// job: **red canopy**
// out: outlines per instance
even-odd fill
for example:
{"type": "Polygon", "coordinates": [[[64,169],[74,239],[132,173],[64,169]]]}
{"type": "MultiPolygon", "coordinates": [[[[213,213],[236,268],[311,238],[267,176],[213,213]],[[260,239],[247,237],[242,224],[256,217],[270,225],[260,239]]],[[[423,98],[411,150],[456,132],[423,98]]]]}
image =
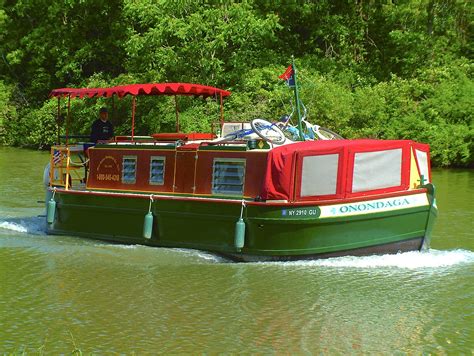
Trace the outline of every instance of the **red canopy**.
{"type": "Polygon", "coordinates": [[[109,97],[116,95],[121,98],[127,95],[137,96],[138,95],[176,95],[209,97],[218,95],[224,97],[231,95],[231,92],[213,87],[197,84],[185,83],[156,83],[154,84],[135,84],[118,86],[106,88],[64,88],[52,90],[49,97],[64,97],[69,96],[82,98],[86,96],[90,98],[95,97],[109,97]]]}
{"type": "MultiPolygon", "coordinates": [[[[408,185],[410,165],[410,148],[413,147],[429,154],[429,146],[408,140],[382,140],[360,139],[358,140],[345,140],[309,141],[280,146],[273,149],[269,152],[265,176],[262,188],[261,197],[266,200],[286,200],[291,201],[297,198],[299,179],[301,180],[302,161],[305,156],[313,156],[329,154],[340,154],[341,163],[337,181],[341,197],[364,195],[364,192],[356,193],[351,193],[351,180],[354,163],[354,153],[380,151],[401,148],[403,152],[401,178],[403,185],[408,185]]],[[[379,189],[380,193],[388,189],[379,189]]],[[[325,167],[320,167],[323,172],[325,167]]]]}

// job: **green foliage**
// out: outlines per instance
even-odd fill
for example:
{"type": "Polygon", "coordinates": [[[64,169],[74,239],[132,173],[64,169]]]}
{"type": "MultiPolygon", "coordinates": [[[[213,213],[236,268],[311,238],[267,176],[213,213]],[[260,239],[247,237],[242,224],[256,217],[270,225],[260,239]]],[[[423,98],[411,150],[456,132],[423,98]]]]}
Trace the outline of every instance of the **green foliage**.
{"type": "MultiPolygon", "coordinates": [[[[250,0],[242,2],[202,1],[105,0],[13,1],[0,0],[0,144],[46,147],[55,141],[58,133],[56,125],[57,101],[46,98],[51,89],[61,87],[99,87],[130,83],[159,82],[194,82],[226,88],[234,93],[225,102],[225,118],[230,121],[248,121],[257,117],[274,120],[292,111],[293,94],[278,77],[289,63],[290,55],[295,55],[301,87],[301,97],[307,108],[310,121],[334,130],[349,138],[412,139],[430,144],[433,163],[439,166],[470,166],[474,165],[473,134],[474,85],[473,80],[473,43],[472,38],[474,2],[466,0],[360,1],[353,2],[315,1],[298,2],[250,0]]],[[[100,107],[104,105],[109,107],[117,135],[131,134],[131,97],[120,99],[71,99],[70,133],[87,135],[100,107]]],[[[137,99],[136,135],[175,130],[175,103],[173,97],[151,98],[141,97],[137,99]]],[[[208,131],[219,118],[218,105],[211,99],[178,98],[181,131],[208,131]]],[[[66,114],[68,102],[63,98],[60,102],[61,113],[66,114]]],[[[65,124],[60,127],[60,134],[65,134],[65,124]]]]}
{"type": "Polygon", "coordinates": [[[241,85],[237,88],[238,93],[231,95],[226,104],[226,119],[230,121],[243,121],[248,122],[255,118],[263,118],[271,121],[286,113],[289,108],[288,96],[289,92],[285,87],[282,81],[276,79],[282,70],[282,67],[277,67],[274,66],[248,70],[242,78],[241,85]]]}
{"type": "Polygon", "coordinates": [[[3,59],[0,63],[0,76],[10,78],[16,82],[30,102],[39,106],[45,100],[50,89],[67,83],[76,84],[97,72],[107,72],[112,77],[122,72],[123,54],[121,44],[125,38],[121,25],[122,7],[121,0],[68,0],[58,1],[34,0],[14,2],[10,5],[4,5],[3,16],[0,12],[0,28],[5,34],[0,48],[3,59]]]}
{"type": "Polygon", "coordinates": [[[3,81],[0,81],[0,144],[11,144],[11,132],[9,132],[8,128],[11,127],[13,122],[17,121],[18,117],[16,107],[11,101],[12,94],[12,90],[10,86],[5,85],[3,81]]]}
{"type": "Polygon", "coordinates": [[[147,0],[125,1],[124,13],[134,26],[130,29],[129,38],[125,46],[128,55],[127,66],[128,71],[139,75],[146,80],[193,81],[218,85],[232,85],[238,82],[241,75],[248,69],[271,61],[272,53],[264,46],[275,41],[274,33],[278,27],[277,18],[273,13],[259,16],[253,8],[246,2],[229,5],[223,4],[215,6],[205,2],[197,6],[192,2],[180,2],[178,6],[173,2],[158,2],[147,0]]]}
{"type": "Polygon", "coordinates": [[[27,146],[44,148],[54,143],[56,136],[56,124],[54,112],[54,102],[46,102],[44,106],[38,109],[32,110],[23,109],[16,115],[9,116],[8,119],[3,121],[3,128],[6,133],[4,142],[9,145],[22,146],[27,146]]]}
{"type": "MultiPolygon", "coordinates": [[[[308,75],[306,78],[307,83],[305,86],[305,80],[301,80],[302,90],[301,97],[307,107],[310,108],[308,119],[313,122],[315,122],[322,126],[338,131],[343,135],[347,135],[347,125],[353,114],[353,95],[351,87],[331,79],[325,76],[317,75],[308,75]]],[[[301,72],[302,77],[305,72],[301,72]]]]}

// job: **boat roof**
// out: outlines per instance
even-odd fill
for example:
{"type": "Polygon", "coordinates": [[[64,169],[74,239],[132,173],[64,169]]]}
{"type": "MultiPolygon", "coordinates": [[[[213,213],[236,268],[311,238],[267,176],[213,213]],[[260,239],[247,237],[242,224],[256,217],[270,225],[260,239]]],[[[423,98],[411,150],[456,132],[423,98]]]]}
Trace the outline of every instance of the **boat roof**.
{"type": "Polygon", "coordinates": [[[51,90],[50,97],[65,97],[69,96],[82,98],[87,97],[91,98],[96,97],[112,97],[114,94],[121,98],[127,95],[137,96],[142,95],[166,95],[170,96],[174,95],[187,96],[201,96],[205,98],[216,96],[228,97],[232,92],[209,86],[189,83],[151,83],[149,84],[137,84],[123,85],[105,88],[63,88],[51,90]]]}

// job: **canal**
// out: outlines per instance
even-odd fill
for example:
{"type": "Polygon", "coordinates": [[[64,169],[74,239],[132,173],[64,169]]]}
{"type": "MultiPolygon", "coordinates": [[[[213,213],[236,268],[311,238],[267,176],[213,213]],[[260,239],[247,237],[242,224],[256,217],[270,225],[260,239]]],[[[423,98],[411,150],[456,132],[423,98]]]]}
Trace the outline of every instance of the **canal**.
{"type": "Polygon", "coordinates": [[[346,257],[315,261],[239,264],[199,251],[119,245],[68,236],[49,236],[44,233],[44,203],[37,203],[45,198],[42,177],[48,154],[43,152],[0,147],[0,354],[42,353],[51,354],[78,352],[99,354],[210,353],[240,353],[343,354],[347,353],[472,354],[474,345],[474,172],[470,170],[433,170],[433,180],[437,188],[439,213],[430,251],[423,253],[413,252],[390,256],[346,257]]]}

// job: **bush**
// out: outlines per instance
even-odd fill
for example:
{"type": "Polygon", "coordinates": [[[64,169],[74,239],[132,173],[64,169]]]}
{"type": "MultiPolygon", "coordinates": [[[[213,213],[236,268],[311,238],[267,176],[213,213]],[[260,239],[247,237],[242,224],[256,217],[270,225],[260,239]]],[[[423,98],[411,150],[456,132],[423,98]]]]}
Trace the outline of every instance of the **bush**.
{"type": "Polygon", "coordinates": [[[12,97],[12,90],[11,86],[6,85],[3,81],[0,81],[0,145],[7,144],[13,144],[11,136],[9,132],[18,120],[18,116],[16,108],[11,99],[12,97]]]}

